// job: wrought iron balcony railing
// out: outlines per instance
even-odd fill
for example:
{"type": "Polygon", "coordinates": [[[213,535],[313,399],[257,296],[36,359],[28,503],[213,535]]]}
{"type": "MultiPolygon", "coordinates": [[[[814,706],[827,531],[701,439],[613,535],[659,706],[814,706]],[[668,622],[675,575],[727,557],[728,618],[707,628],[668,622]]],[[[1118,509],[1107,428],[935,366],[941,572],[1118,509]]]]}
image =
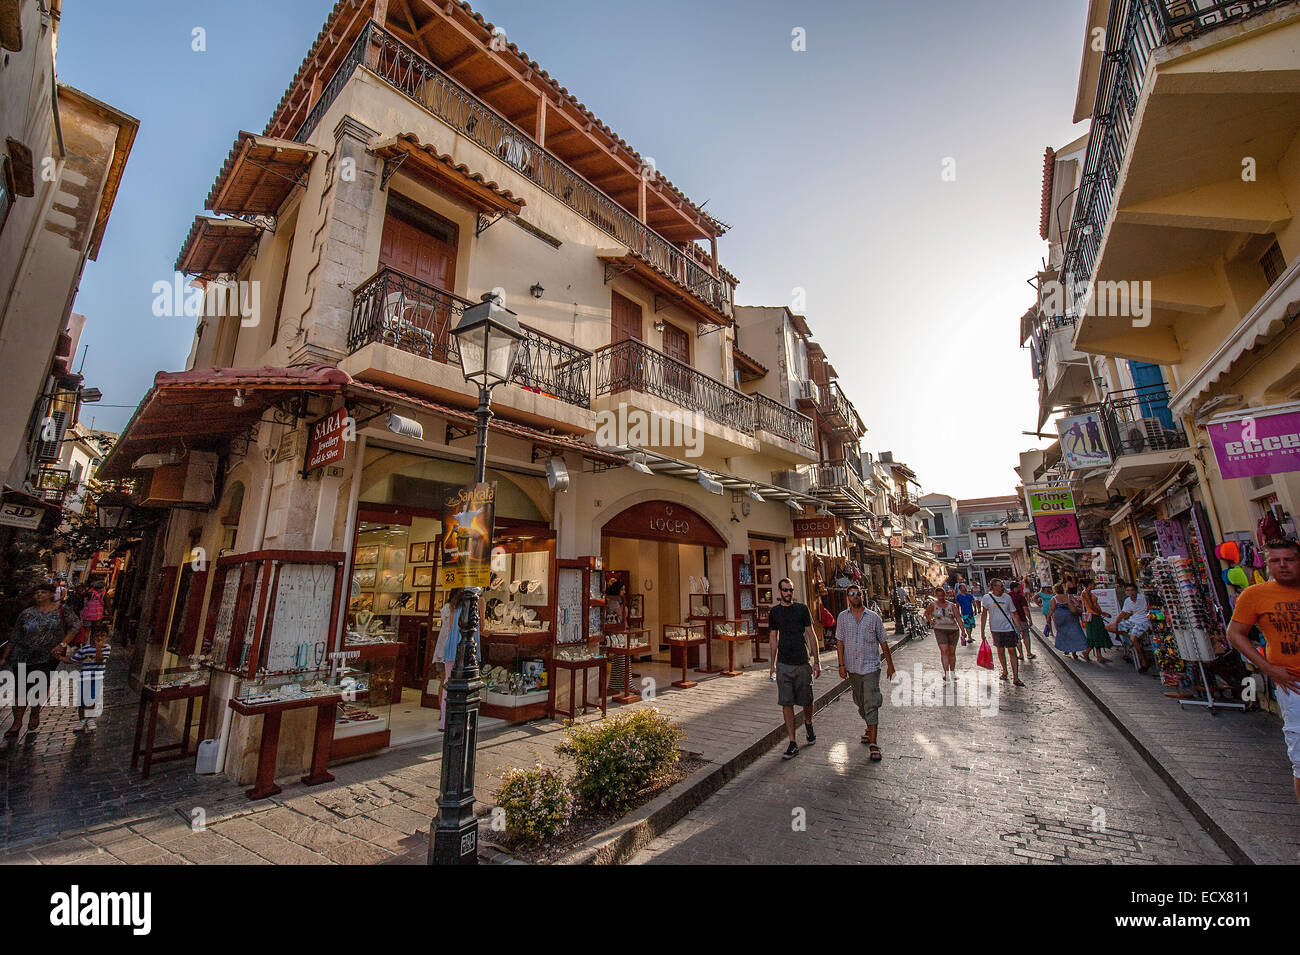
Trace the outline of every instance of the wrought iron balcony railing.
{"type": "Polygon", "coordinates": [[[691,255],[663,237],[492,108],[375,22],[368,23],[297,133],[295,141],[304,142],[358,66],[364,64],[380,78],[456,131],[532,180],[545,191],[606,232],[723,315],[732,316],[731,286],[698,263],[691,255]]]}
{"type": "Polygon", "coordinates": [[[627,339],[595,351],[596,395],[614,394],[630,390],[641,391],[669,401],[688,411],[698,412],[713,421],[748,435],[753,435],[755,428],[755,412],[753,398],[635,339],[627,339]]]}
{"type": "Polygon", "coordinates": [[[44,466],[38,470],[35,492],[40,499],[51,504],[62,505],[69,494],[75,494],[76,486],[71,479],[71,470],[66,468],[55,468],[44,466]]]}
{"type": "MultiPolygon", "coordinates": [[[[386,267],[354,289],[354,301],[347,342],[349,354],[374,341],[443,363],[460,362],[452,331],[464,310],[475,303],[386,267]]],[[[579,407],[590,408],[591,354],[565,341],[524,326],[526,337],[520,348],[512,380],[526,389],[549,395],[579,407]]]]}
{"type": "Polygon", "coordinates": [[[1295,0],[1112,0],[1106,34],[1107,45],[1099,77],[1090,138],[1062,270],[1082,298],[1094,274],[1101,240],[1113,206],[1115,188],[1132,132],[1134,117],[1151,55],[1154,49],[1295,0]]]}
{"type": "Polygon", "coordinates": [[[837,382],[831,380],[821,392],[821,411],[834,428],[855,437],[861,437],[860,420],[852,404],[844,394],[837,382]]]}
{"type": "Polygon", "coordinates": [[[1169,394],[1162,384],[1110,393],[1102,403],[1102,415],[1107,440],[1113,457],[1163,450],[1175,450],[1189,447],[1188,438],[1180,422],[1173,416],[1168,404],[1169,394]]]}
{"type": "Polygon", "coordinates": [[[809,450],[816,450],[815,427],[812,419],[761,393],[753,395],[755,404],[756,428],[797,444],[809,450]]]}
{"type": "Polygon", "coordinates": [[[809,465],[799,469],[810,476],[810,492],[819,496],[837,496],[846,493],[863,509],[870,511],[869,501],[863,481],[853,468],[845,464],[831,464],[827,465],[809,465]]]}

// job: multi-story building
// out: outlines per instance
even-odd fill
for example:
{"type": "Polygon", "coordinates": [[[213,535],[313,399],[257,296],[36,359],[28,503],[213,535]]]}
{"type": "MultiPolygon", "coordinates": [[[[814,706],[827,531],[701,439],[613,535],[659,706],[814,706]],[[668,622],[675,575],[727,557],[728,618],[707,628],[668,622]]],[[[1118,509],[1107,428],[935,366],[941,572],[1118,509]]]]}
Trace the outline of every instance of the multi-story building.
{"type": "Polygon", "coordinates": [[[1029,553],[1029,540],[1031,528],[1020,497],[1013,495],[959,500],[954,503],[956,525],[948,544],[956,554],[967,550],[972,554],[969,560],[954,559],[954,570],[968,581],[986,587],[993,578],[1008,580],[1022,577],[1032,571],[1029,553]]]}
{"type": "MultiPolygon", "coordinates": [[[[1091,4],[1074,119],[1092,121],[1089,136],[1049,158],[1043,205],[1053,265],[1040,279],[1040,301],[1021,327],[1059,322],[1073,329],[1071,347],[1087,357],[1094,390],[1062,369],[1074,359],[1066,349],[1040,376],[1047,406],[1071,414],[1097,413],[1109,458],[1101,467],[1066,468],[1082,504],[1100,508],[1106,520],[1107,569],[1132,579],[1140,554],[1157,552],[1157,521],[1173,522],[1189,541],[1247,540],[1265,514],[1293,533],[1295,507],[1300,504],[1300,453],[1286,443],[1297,430],[1295,307],[1300,234],[1293,212],[1300,200],[1300,117],[1294,93],[1300,6],[1291,0],[1190,4],[1159,0],[1098,0],[1091,4]],[[1196,157],[1170,165],[1169,156],[1196,157]]],[[[1037,360],[1053,362],[1039,339],[1037,360]]]]}
{"type": "Polygon", "coordinates": [[[55,508],[46,508],[38,491],[42,469],[57,465],[63,454],[64,430],[76,423],[82,402],[98,398],[72,366],[83,317],[71,311],[85,263],[97,258],[139,121],[59,81],[56,68],[57,39],[62,7],[60,0],[24,0],[6,5],[0,37],[0,135],[4,143],[0,158],[0,383],[0,477],[4,485],[4,505],[0,513],[0,548],[13,544],[15,534],[50,531],[59,519],[55,508]]]}
{"type": "MultiPolygon", "coordinates": [[[[726,230],[468,5],[339,0],[262,133],[240,132],[176,261],[176,289],[191,274],[204,286],[204,304],[185,372],[159,374],[100,473],[108,479],[136,478],[141,502],[173,507],[169,528],[128,598],[144,631],[136,674],[201,653],[211,658],[216,722],[203,731],[221,740],[220,766],[244,780],[253,778],[260,749],[252,718],[227,714],[226,703],[262,686],[256,676],[367,641],[370,699],[337,726],[333,755],[362,752],[435,733],[439,668],[431,653],[444,592],[436,578],[446,499],[472,481],[478,390],[463,379],[454,328],[466,310],[485,298],[516,312],[525,336],[508,382],[493,392],[487,475],[497,486],[493,587],[489,588],[483,654],[491,676],[481,713],[518,722],[543,714],[555,700],[540,677],[561,644],[601,635],[598,599],[611,575],[627,584],[633,625],[647,630],[647,668],[679,657],[663,633],[696,615],[761,625],[783,575],[808,588],[837,569],[846,523],[870,511],[857,446],[864,427],[799,318],[785,310],[735,308],[736,279],[718,263],[717,240],[726,230]],[[288,563],[297,582],[314,560],[339,576],[277,625],[262,567],[288,563]],[[823,527],[793,522],[830,516],[831,544],[818,543],[823,527]],[[307,460],[338,427],[337,453],[307,460]],[[414,716],[390,705],[405,698],[421,705],[414,716]]],[[[307,711],[286,714],[280,737],[280,770],[305,766],[315,737],[307,711]]],[[[737,664],[750,660],[751,644],[735,645],[737,664]]]]}

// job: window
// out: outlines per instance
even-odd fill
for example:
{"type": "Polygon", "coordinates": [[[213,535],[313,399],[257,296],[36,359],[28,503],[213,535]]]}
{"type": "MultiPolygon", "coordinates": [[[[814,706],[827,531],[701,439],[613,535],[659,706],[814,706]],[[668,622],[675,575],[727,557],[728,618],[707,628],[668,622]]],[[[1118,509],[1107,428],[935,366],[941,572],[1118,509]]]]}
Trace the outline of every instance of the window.
{"type": "Polygon", "coordinates": [[[979,532],[976,536],[976,540],[977,548],[982,549],[988,549],[988,537],[986,532],[979,532]]]}
{"type": "Polygon", "coordinates": [[[1278,279],[1286,268],[1287,264],[1283,256],[1278,242],[1274,241],[1260,259],[1259,263],[1270,286],[1278,279]]]}
{"type": "Polygon", "coordinates": [[[1001,532],[1001,545],[1005,547],[1009,546],[1009,533],[1005,530],[1001,532]]]}
{"type": "Polygon", "coordinates": [[[934,536],[942,536],[946,535],[944,519],[943,514],[936,514],[934,520],[934,536]]]}

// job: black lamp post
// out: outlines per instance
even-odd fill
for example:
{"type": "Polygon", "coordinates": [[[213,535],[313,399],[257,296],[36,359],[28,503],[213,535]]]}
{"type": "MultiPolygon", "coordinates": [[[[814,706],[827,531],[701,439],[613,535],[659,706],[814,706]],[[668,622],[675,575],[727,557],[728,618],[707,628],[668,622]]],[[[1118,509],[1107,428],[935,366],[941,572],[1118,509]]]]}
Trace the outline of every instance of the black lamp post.
{"type": "Polygon", "coordinates": [[[887,540],[889,570],[890,596],[891,603],[894,609],[894,619],[895,635],[902,634],[901,605],[897,596],[897,587],[895,579],[895,571],[892,552],[892,540],[893,528],[891,522],[882,524],[881,531],[887,540]]]}
{"type": "MultiPolygon", "coordinates": [[[[474,780],[479,691],[483,685],[479,677],[479,661],[473,638],[479,627],[479,587],[466,587],[462,592],[460,613],[460,638],[448,687],[438,814],[432,828],[428,861],[434,865],[476,864],[478,824],[474,812],[474,780]]],[[[485,293],[480,304],[467,308],[453,331],[465,380],[478,385],[477,430],[475,484],[486,481],[486,450],[492,389],[511,378],[524,336],[514,313],[500,305],[491,293],[485,293]]]]}

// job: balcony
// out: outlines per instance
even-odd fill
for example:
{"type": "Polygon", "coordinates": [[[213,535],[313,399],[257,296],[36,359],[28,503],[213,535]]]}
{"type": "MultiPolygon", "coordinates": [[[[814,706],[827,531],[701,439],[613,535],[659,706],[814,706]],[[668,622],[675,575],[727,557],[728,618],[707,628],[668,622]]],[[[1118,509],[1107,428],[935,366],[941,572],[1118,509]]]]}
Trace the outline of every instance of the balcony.
{"type": "Polygon", "coordinates": [[[631,254],[709,307],[716,316],[715,321],[729,322],[732,315],[731,286],[697,262],[693,255],[663,237],[477,97],[374,21],[362,31],[294,138],[304,143],[356,69],[364,63],[375,75],[454,130],[534,182],[540,188],[627,247],[631,254]]]}
{"type": "Polygon", "coordinates": [[[1204,316],[1232,302],[1213,275],[1220,263],[1282,227],[1293,216],[1279,177],[1300,125],[1300,102],[1295,95],[1300,69],[1294,52],[1300,31],[1300,10],[1292,0],[1113,0],[1105,50],[1085,53],[1084,76],[1097,75],[1091,130],[1062,268],[1080,300],[1096,282],[1099,302],[1116,286],[1150,281],[1146,313],[1136,325],[1132,315],[1101,310],[1081,316],[1074,343],[1083,350],[1169,364],[1200,358],[1200,352],[1219,343],[1204,316]],[[1244,156],[1258,172],[1257,180],[1242,175],[1244,156]],[[1172,163],[1173,156],[1196,158],[1172,163]]]}
{"type": "Polygon", "coordinates": [[[1172,415],[1168,406],[1169,395],[1162,385],[1110,393],[1101,406],[1101,415],[1107,443],[1113,462],[1105,478],[1107,489],[1137,489],[1169,474],[1177,467],[1192,459],[1188,438],[1180,423],[1172,415]]]}
{"type": "Polygon", "coordinates": [[[812,419],[761,393],[757,393],[753,396],[755,415],[755,434],[766,450],[775,456],[793,462],[804,462],[817,457],[814,423],[812,419]]]}
{"type": "Polygon", "coordinates": [[[795,381],[794,395],[797,407],[805,411],[813,411],[820,408],[821,400],[821,392],[818,383],[810,379],[795,381]]]}
{"type": "Polygon", "coordinates": [[[798,470],[808,475],[810,493],[824,500],[831,511],[840,516],[860,517],[871,512],[868,496],[862,479],[853,468],[845,464],[809,465],[798,470]]]}
{"type": "Polygon", "coordinates": [[[639,447],[672,453],[692,437],[694,427],[704,431],[706,452],[711,458],[756,453],[759,444],[755,437],[756,416],[753,398],[633,338],[599,348],[594,355],[598,414],[611,413],[619,415],[620,431],[626,426],[629,442],[639,447]],[[632,440],[635,433],[629,411],[639,411],[659,420],[659,427],[649,428],[644,441],[632,440]],[[682,421],[683,429],[664,427],[682,421]]]}
{"type": "Polygon", "coordinates": [[[75,492],[75,486],[71,481],[71,470],[66,468],[58,468],[43,466],[38,470],[35,495],[46,503],[61,506],[70,492],[75,492]]]}
{"type": "MultiPolygon", "coordinates": [[[[349,356],[339,366],[354,377],[436,397],[463,406],[477,400],[461,373],[456,343],[451,331],[472,302],[390,268],[381,269],[353,291],[353,306],[347,341],[349,356]]],[[[520,387],[496,390],[493,404],[516,413],[510,416],[531,424],[555,426],[580,433],[591,429],[591,353],[524,325],[525,336],[511,380],[520,387]]]]}
{"type": "Polygon", "coordinates": [[[831,381],[821,393],[820,409],[827,421],[836,432],[852,440],[860,439],[865,429],[852,404],[835,381],[831,381]]]}

